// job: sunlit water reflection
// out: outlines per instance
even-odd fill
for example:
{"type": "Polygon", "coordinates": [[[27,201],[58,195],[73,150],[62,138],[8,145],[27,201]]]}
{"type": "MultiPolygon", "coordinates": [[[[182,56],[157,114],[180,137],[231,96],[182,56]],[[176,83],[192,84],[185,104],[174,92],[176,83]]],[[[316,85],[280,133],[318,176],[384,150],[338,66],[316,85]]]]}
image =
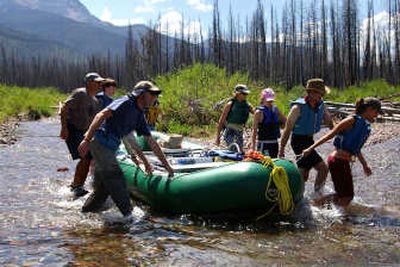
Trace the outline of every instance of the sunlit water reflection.
{"type": "MultiPolygon", "coordinates": [[[[400,261],[399,219],[400,190],[400,138],[392,139],[384,143],[367,147],[363,152],[375,172],[371,177],[364,177],[359,163],[354,164],[356,199],[347,214],[335,206],[314,207],[307,203],[308,193],[305,200],[297,209],[293,218],[266,222],[233,222],[200,218],[187,215],[173,218],[148,212],[145,208],[135,208],[135,221],[128,225],[116,223],[120,217],[119,212],[114,208],[100,214],[83,215],[79,211],[84,199],[73,200],[67,187],[72,178],[74,165],[68,156],[65,144],[57,137],[59,126],[56,120],[23,123],[20,129],[21,139],[15,146],[0,147],[0,266],[63,266],[67,265],[88,266],[176,265],[180,266],[199,265],[221,265],[262,266],[276,264],[297,265],[397,265],[400,261]],[[69,167],[68,172],[56,172],[61,167],[69,167]]],[[[320,150],[324,156],[329,152],[331,145],[326,143],[320,150]]],[[[313,179],[306,186],[306,191],[311,192],[313,179]]],[[[332,183],[328,182],[327,191],[332,190],[332,183]]]]}

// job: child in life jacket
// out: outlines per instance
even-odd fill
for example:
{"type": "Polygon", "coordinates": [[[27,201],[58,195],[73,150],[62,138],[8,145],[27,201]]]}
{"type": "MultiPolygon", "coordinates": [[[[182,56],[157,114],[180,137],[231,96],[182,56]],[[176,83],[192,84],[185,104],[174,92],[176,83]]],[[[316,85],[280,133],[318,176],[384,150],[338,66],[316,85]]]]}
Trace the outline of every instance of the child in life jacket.
{"type": "Polygon", "coordinates": [[[315,148],[331,139],[335,137],[333,144],[335,148],[328,158],[328,164],[335,190],[335,194],[322,197],[318,202],[323,203],[327,201],[332,201],[337,204],[344,207],[348,206],[354,196],[353,178],[351,171],[350,163],[353,157],[358,158],[363,167],[365,175],[369,176],[372,172],[365,159],[362,154],[361,149],[370,135],[371,127],[371,123],[374,122],[381,110],[381,103],[377,98],[370,97],[356,101],[356,109],[355,114],[344,119],[325,135],[308,148],[303,151],[304,156],[311,153],[315,148]]]}
{"type": "Polygon", "coordinates": [[[286,118],[273,103],[275,99],[275,94],[272,88],[267,88],[262,91],[260,96],[261,100],[261,105],[257,109],[254,117],[252,130],[251,149],[255,150],[257,144],[257,151],[261,152],[264,156],[269,156],[272,158],[276,158],[278,154],[279,147],[278,140],[281,136],[280,125],[286,123],[286,118]],[[255,141],[257,136],[257,142],[255,141]]]}

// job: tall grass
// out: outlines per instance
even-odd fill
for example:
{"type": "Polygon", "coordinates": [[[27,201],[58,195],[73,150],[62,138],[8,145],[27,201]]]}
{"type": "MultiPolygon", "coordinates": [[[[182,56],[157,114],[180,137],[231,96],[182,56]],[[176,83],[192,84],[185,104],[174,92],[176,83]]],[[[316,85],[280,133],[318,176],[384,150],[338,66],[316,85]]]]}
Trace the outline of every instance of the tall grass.
{"type": "MultiPolygon", "coordinates": [[[[288,92],[281,86],[272,85],[261,82],[252,82],[247,73],[236,73],[229,76],[224,69],[211,64],[196,64],[192,66],[171,74],[160,76],[155,79],[157,86],[164,90],[159,99],[163,115],[157,126],[158,130],[194,136],[209,136],[215,132],[217,122],[224,106],[233,95],[234,86],[239,83],[246,84],[251,91],[247,100],[255,107],[259,105],[259,96],[262,89],[266,87],[272,87],[276,93],[276,99],[275,103],[284,114],[288,114],[290,107],[290,101],[305,95],[304,87],[300,85],[294,87],[288,92]]],[[[53,115],[56,111],[52,106],[66,99],[66,95],[52,88],[33,89],[10,86],[0,85],[0,123],[8,117],[26,114],[32,118],[53,115]]],[[[331,94],[327,95],[324,99],[333,101],[353,103],[360,97],[373,96],[381,97],[400,92],[400,86],[395,87],[381,80],[367,82],[358,87],[353,86],[345,89],[332,88],[331,94]]],[[[248,126],[253,122],[251,115],[248,126]]],[[[119,95],[125,90],[118,90],[119,95]]],[[[399,101],[400,97],[393,99],[399,101]]]]}
{"type": "Polygon", "coordinates": [[[29,118],[34,119],[44,116],[49,117],[57,111],[53,106],[57,105],[58,101],[65,100],[66,96],[55,89],[51,88],[32,89],[13,86],[0,85],[0,122],[4,122],[5,119],[23,114],[28,116],[29,118]]]}
{"type": "MultiPolygon", "coordinates": [[[[210,64],[196,64],[178,72],[166,75],[155,78],[157,85],[164,91],[160,97],[160,104],[164,115],[161,121],[158,125],[158,130],[180,133],[186,135],[204,135],[211,134],[215,131],[217,122],[224,106],[229,99],[233,96],[233,88],[238,83],[247,84],[251,92],[247,100],[255,107],[259,105],[259,95],[263,88],[268,87],[272,87],[276,93],[276,99],[275,103],[282,112],[288,114],[290,107],[290,101],[305,95],[304,87],[301,85],[296,86],[288,92],[281,86],[270,85],[262,82],[251,82],[247,73],[236,73],[229,77],[225,70],[210,64]]],[[[351,103],[355,102],[357,98],[369,96],[386,96],[395,93],[400,92],[400,87],[395,87],[390,85],[384,81],[380,80],[366,83],[358,87],[353,86],[345,89],[341,89],[331,88],[331,94],[325,96],[325,100],[351,103]]],[[[248,125],[252,124],[252,117],[251,115],[248,125]]]]}

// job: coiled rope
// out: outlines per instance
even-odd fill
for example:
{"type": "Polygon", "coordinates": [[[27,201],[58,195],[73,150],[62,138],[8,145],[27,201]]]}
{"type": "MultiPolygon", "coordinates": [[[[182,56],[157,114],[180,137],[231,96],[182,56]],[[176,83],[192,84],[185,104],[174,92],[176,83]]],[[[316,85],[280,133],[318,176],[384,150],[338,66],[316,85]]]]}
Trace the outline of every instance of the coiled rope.
{"type": "Polygon", "coordinates": [[[279,210],[281,215],[289,215],[293,212],[294,208],[294,204],[290,188],[287,174],[285,169],[280,166],[276,166],[271,158],[263,155],[257,152],[253,151],[246,155],[246,160],[254,160],[260,162],[262,166],[266,168],[271,167],[271,171],[269,176],[267,185],[265,191],[265,198],[271,202],[276,203],[268,212],[258,217],[257,220],[259,220],[268,215],[269,215],[276,206],[279,205],[279,210]],[[271,187],[273,183],[277,189],[271,188],[271,187]]]}

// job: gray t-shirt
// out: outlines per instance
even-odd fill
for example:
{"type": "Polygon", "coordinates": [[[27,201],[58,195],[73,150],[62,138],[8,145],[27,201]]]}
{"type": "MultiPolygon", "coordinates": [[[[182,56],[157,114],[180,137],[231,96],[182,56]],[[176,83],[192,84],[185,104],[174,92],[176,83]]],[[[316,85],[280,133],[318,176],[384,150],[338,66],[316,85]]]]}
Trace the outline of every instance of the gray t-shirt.
{"type": "Polygon", "coordinates": [[[99,112],[101,108],[99,101],[97,100],[95,96],[89,96],[87,93],[86,88],[79,88],[75,89],[65,102],[65,104],[69,108],[67,122],[73,125],[80,130],[87,130],[89,126],[97,112],[99,112]]]}

